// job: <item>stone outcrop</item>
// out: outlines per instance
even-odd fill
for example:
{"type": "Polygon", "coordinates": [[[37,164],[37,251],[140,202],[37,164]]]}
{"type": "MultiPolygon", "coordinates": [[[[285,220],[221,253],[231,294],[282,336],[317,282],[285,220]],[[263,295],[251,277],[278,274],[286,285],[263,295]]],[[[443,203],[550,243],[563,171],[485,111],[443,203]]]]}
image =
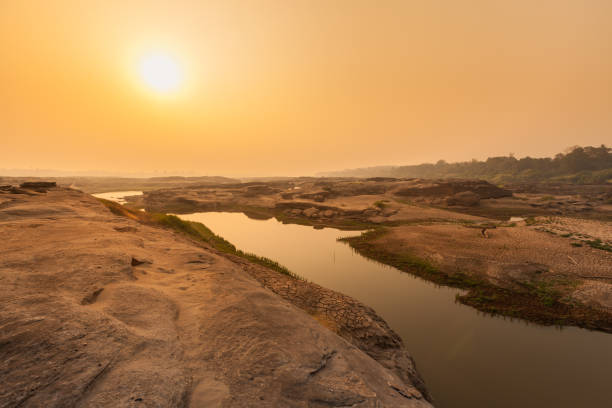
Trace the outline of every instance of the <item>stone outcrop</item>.
{"type": "Polygon", "coordinates": [[[512,196],[512,192],[508,190],[501,188],[482,180],[414,180],[407,184],[409,186],[401,187],[394,191],[394,195],[409,197],[423,196],[436,197],[446,197],[454,195],[461,192],[470,191],[478,195],[480,199],[499,198],[512,196]]]}
{"type": "Polygon", "coordinates": [[[465,206],[474,206],[479,204],[480,200],[480,196],[472,191],[466,191],[458,193],[451,196],[446,199],[446,204],[450,206],[456,206],[454,205],[465,206]]]}
{"type": "Polygon", "coordinates": [[[267,288],[312,315],[323,324],[365,352],[384,366],[397,374],[407,384],[412,384],[414,389],[404,388],[404,392],[414,394],[415,389],[428,398],[430,397],[422,380],[416,370],[414,362],[404,347],[401,338],[370,308],[350,297],[309,282],[293,279],[257,265],[248,265],[244,264],[247,270],[267,288]]]}
{"type": "Polygon", "coordinates": [[[317,215],[319,211],[319,210],[313,207],[311,207],[302,211],[303,215],[307,216],[308,217],[313,217],[317,215]]]}
{"type": "Polygon", "coordinates": [[[94,198],[73,190],[53,188],[46,192],[29,196],[0,191],[0,281],[0,362],[0,407],[8,407],[326,407],[430,407],[425,390],[401,341],[372,310],[349,298],[305,282],[298,281],[195,242],[178,233],[112,214],[94,198]]]}
{"type": "Polygon", "coordinates": [[[20,185],[21,188],[38,189],[45,189],[52,188],[57,186],[56,182],[40,181],[36,181],[38,182],[25,182],[21,184],[20,185]]]}

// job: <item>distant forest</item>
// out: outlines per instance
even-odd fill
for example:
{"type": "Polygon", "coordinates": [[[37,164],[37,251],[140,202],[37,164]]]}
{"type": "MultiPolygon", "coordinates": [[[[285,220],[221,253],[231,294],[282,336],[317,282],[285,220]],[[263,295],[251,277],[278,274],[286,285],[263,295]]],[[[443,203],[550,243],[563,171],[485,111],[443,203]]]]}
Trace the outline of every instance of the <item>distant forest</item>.
{"type": "Polygon", "coordinates": [[[384,166],[353,169],[321,174],[325,176],[344,177],[386,177],[409,178],[476,178],[488,180],[497,183],[524,182],[524,181],[535,182],[541,181],[567,183],[589,184],[612,183],[612,148],[602,145],[598,147],[589,146],[585,147],[576,146],[569,149],[564,153],[559,153],[553,158],[536,158],[526,157],[518,159],[512,156],[491,157],[484,161],[473,160],[466,162],[448,163],[442,159],[434,164],[426,164],[403,166],[384,166]]]}

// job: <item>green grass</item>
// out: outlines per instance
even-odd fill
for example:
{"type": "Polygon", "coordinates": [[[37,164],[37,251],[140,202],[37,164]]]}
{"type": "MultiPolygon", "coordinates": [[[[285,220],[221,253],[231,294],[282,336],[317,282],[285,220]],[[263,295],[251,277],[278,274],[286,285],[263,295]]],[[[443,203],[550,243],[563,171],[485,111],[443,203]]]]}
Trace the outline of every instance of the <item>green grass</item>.
{"type": "Polygon", "coordinates": [[[475,287],[483,283],[481,280],[464,273],[447,274],[442,272],[428,261],[424,259],[406,252],[399,253],[387,251],[371,243],[375,240],[389,231],[383,227],[379,227],[374,229],[367,231],[356,237],[339,238],[338,241],[347,243],[361,254],[366,257],[411,273],[426,279],[437,283],[466,289],[475,287]]]}
{"type": "Polygon", "coordinates": [[[160,225],[182,232],[197,240],[206,242],[221,252],[232,254],[281,273],[296,279],[304,279],[277,262],[265,257],[263,257],[237,249],[234,245],[222,237],[213,232],[202,223],[183,220],[177,216],[157,213],[151,215],[153,220],[160,225]]]}
{"type": "Polygon", "coordinates": [[[521,285],[527,289],[530,293],[538,298],[544,305],[549,306],[553,306],[558,304],[562,296],[561,292],[559,290],[554,288],[552,283],[548,282],[522,282],[521,285]]]}
{"type": "Polygon", "coordinates": [[[416,257],[406,253],[398,254],[379,251],[376,253],[370,253],[366,252],[366,248],[371,249],[372,247],[366,245],[371,241],[388,232],[383,228],[378,228],[367,231],[356,237],[339,238],[338,241],[346,242],[353,248],[358,250],[365,255],[379,261],[399,268],[417,270],[424,273],[433,274],[438,273],[437,269],[426,260],[416,257]]]}
{"type": "Polygon", "coordinates": [[[602,250],[610,252],[612,252],[612,246],[608,244],[604,243],[599,239],[596,239],[592,240],[586,241],[586,245],[587,244],[593,248],[602,250]]]}
{"type": "MultiPolygon", "coordinates": [[[[477,289],[470,294],[470,298],[471,302],[480,306],[488,305],[492,304],[498,300],[499,296],[496,294],[490,294],[483,290],[477,289]]],[[[466,296],[461,294],[457,294],[455,299],[460,301],[463,296],[466,296]]]]}
{"type": "Polygon", "coordinates": [[[386,228],[380,227],[356,237],[342,238],[338,240],[346,242],[363,256],[400,269],[437,284],[465,289],[466,292],[456,295],[456,300],[486,313],[522,318],[543,324],[568,325],[576,325],[611,332],[612,326],[609,315],[604,312],[582,305],[569,304],[563,299],[565,294],[577,285],[580,281],[565,281],[558,279],[553,281],[539,280],[524,282],[514,282],[519,286],[512,288],[499,287],[480,276],[463,273],[446,273],[425,260],[404,251],[400,253],[391,251],[379,238],[388,232],[386,228]]]}
{"type": "Polygon", "coordinates": [[[222,237],[216,234],[203,224],[198,222],[184,220],[174,215],[170,215],[161,213],[149,213],[132,210],[120,204],[103,199],[99,199],[114,215],[126,216],[144,223],[158,225],[184,234],[197,241],[206,242],[214,248],[221,252],[235,255],[293,278],[303,280],[303,278],[281,265],[276,261],[237,249],[234,245],[222,237]]]}

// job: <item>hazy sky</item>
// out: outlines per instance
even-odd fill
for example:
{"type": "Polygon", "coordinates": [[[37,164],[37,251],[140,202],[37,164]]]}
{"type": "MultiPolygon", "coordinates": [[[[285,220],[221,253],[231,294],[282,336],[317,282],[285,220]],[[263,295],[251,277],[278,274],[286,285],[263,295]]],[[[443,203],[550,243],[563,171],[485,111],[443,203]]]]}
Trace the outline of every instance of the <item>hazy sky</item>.
{"type": "Polygon", "coordinates": [[[203,174],[248,175],[311,174],[318,171],[386,164],[412,164],[443,159],[452,161],[506,154],[549,156],[571,145],[612,144],[612,0],[420,0],[405,0],[151,1],[54,1],[5,0],[0,2],[0,168],[93,169],[130,172],[159,170],[197,172],[203,174]],[[162,93],[147,83],[141,72],[144,60],[154,54],[170,60],[178,89],[162,93]]]}

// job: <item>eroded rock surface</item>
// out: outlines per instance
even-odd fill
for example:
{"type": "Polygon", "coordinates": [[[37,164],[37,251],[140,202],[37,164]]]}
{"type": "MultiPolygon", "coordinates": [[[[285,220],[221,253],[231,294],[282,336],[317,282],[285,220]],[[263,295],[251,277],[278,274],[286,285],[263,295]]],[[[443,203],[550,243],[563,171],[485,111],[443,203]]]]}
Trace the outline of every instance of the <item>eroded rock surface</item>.
{"type": "Polygon", "coordinates": [[[409,356],[385,323],[366,307],[331,291],[315,290],[307,297],[308,283],[282,290],[280,281],[262,286],[261,282],[274,280],[274,272],[228,257],[177,234],[114,215],[93,198],[79,192],[50,187],[47,192],[34,195],[3,193],[0,208],[0,297],[0,407],[133,407],[429,407],[409,356]],[[387,344],[391,353],[369,347],[369,355],[358,348],[360,337],[363,343],[387,344]],[[319,311],[325,323],[341,326],[340,337],[313,318],[319,311]],[[361,329],[360,336],[350,332],[361,329]]]}

